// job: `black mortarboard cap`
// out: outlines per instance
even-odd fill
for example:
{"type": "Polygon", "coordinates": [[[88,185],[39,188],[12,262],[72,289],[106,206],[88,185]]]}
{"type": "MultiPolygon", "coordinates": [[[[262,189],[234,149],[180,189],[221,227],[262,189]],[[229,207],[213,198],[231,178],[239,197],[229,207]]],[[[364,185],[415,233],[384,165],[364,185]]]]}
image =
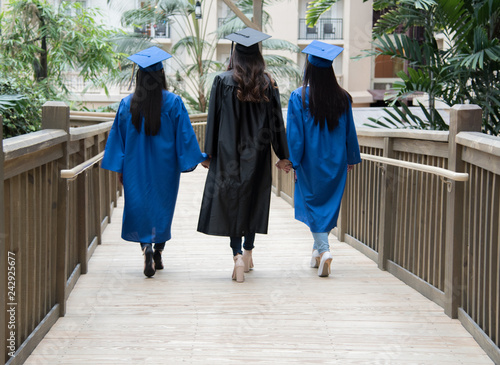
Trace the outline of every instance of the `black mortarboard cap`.
{"type": "Polygon", "coordinates": [[[324,68],[331,67],[333,61],[344,49],[338,46],[314,40],[301,52],[307,54],[308,54],[308,61],[314,65],[314,66],[324,68]]]}
{"type": "Polygon", "coordinates": [[[246,54],[251,54],[259,52],[258,43],[262,41],[271,37],[271,36],[249,27],[246,28],[228,35],[225,38],[230,40],[236,43],[236,50],[241,53],[246,54]]]}
{"type": "Polygon", "coordinates": [[[128,57],[127,58],[135,63],[139,66],[142,71],[149,72],[158,71],[163,68],[162,61],[172,57],[169,53],[155,46],[153,46],[128,57]]]}

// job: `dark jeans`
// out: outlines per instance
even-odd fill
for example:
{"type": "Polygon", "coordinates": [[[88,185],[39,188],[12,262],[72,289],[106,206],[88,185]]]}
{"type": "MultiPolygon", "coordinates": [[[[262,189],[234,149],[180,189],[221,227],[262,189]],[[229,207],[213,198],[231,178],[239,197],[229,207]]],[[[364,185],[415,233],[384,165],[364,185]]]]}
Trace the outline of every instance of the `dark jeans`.
{"type": "MultiPolygon", "coordinates": [[[[242,254],[242,237],[230,237],[230,247],[232,248],[233,252],[233,256],[236,256],[238,254],[242,254]]],[[[254,247],[255,233],[252,233],[245,235],[245,240],[243,244],[243,248],[248,251],[248,250],[252,250],[254,247]]]]}
{"type": "MultiPolygon", "coordinates": [[[[154,249],[157,251],[163,251],[165,246],[165,242],[161,242],[163,243],[155,243],[154,245],[154,249]]],[[[141,247],[141,250],[145,250],[143,249],[148,245],[153,245],[150,243],[140,243],[141,247]]]]}

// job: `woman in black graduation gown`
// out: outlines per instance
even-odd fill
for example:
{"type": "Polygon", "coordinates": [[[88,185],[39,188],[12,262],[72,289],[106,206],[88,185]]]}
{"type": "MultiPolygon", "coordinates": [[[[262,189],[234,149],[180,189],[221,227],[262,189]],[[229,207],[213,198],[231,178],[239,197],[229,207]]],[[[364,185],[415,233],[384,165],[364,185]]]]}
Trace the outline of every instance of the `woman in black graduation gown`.
{"type": "Polygon", "coordinates": [[[205,186],[198,226],[198,231],[210,235],[229,236],[235,264],[232,278],[238,282],[244,282],[244,273],[253,267],[252,256],[253,242],[257,233],[267,234],[271,188],[271,145],[279,160],[275,166],[288,172],[291,167],[288,157],[286,134],[281,109],[279,91],[276,84],[265,71],[265,64],[257,43],[270,37],[249,27],[226,37],[237,43],[231,58],[229,70],[217,76],[213,82],[208,111],[205,151],[212,158],[203,164],[209,170],[205,186]],[[246,238],[243,245],[245,252],[242,254],[242,237],[246,238]]]}

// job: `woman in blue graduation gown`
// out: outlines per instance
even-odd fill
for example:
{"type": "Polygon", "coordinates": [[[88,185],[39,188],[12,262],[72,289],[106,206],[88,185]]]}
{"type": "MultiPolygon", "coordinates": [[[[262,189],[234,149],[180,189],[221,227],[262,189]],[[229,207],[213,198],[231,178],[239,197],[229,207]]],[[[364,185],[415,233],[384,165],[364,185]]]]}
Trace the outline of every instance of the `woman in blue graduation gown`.
{"type": "Polygon", "coordinates": [[[329,276],[332,257],[329,249],[328,234],[336,226],[348,171],[355,164],[361,162],[358,142],[352,115],[350,95],[338,85],[332,66],[333,59],[341,52],[343,48],[314,41],[303,52],[309,54],[305,69],[304,86],[292,92],[289,102],[287,120],[287,136],[291,161],[296,172],[296,180],[294,198],[296,219],[308,225],[313,235],[314,241],[311,267],[318,268],[318,276],[329,276]]]}
{"type": "Polygon", "coordinates": [[[230,70],[219,75],[214,80],[209,102],[206,137],[205,151],[211,158],[203,196],[198,226],[198,231],[210,235],[229,236],[234,262],[233,279],[240,283],[244,281],[244,272],[248,272],[253,265],[252,252],[256,233],[267,233],[270,203],[271,185],[271,145],[279,159],[277,166],[285,170],[290,170],[285,130],[281,110],[279,90],[270,77],[264,72],[265,64],[257,43],[268,36],[249,27],[226,38],[238,42],[232,56],[230,70]],[[244,241],[242,253],[242,240],[244,236],[244,241]]]}
{"type": "Polygon", "coordinates": [[[161,254],[166,242],[171,239],[171,227],[177,196],[181,171],[192,170],[207,157],[201,152],[186,109],[180,97],[166,90],[166,81],[161,61],[172,56],[156,47],[152,47],[128,58],[140,65],[137,73],[135,93],[122,99],[106,144],[105,153],[100,167],[120,173],[124,189],[124,198],[125,202],[122,229],[122,238],[127,241],[140,242],[145,257],[144,274],[149,277],[153,276],[156,270],[163,268],[161,254]]]}

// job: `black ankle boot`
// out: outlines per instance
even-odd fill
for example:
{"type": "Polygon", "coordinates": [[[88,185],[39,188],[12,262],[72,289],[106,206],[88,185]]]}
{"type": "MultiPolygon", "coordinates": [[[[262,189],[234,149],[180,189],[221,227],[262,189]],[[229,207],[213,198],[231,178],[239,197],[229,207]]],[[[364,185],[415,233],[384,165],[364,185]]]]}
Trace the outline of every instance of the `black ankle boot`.
{"type": "Polygon", "coordinates": [[[145,259],[144,264],[144,275],[148,277],[152,277],[155,273],[155,266],[153,260],[153,251],[152,246],[151,244],[147,244],[143,246],[143,251],[145,259]]]}
{"type": "Polygon", "coordinates": [[[158,270],[164,269],[164,266],[162,262],[162,257],[161,252],[163,251],[155,250],[153,255],[153,259],[155,264],[155,269],[158,270]]]}

